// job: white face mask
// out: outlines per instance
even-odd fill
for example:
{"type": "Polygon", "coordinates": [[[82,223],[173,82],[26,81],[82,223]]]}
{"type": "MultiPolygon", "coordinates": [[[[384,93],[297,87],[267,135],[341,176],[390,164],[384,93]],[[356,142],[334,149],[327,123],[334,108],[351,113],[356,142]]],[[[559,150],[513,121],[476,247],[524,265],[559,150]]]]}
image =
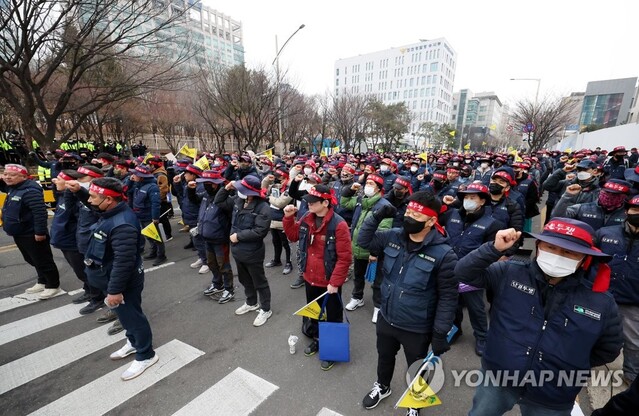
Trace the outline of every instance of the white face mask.
{"type": "Polygon", "coordinates": [[[313,173],[313,169],[311,168],[304,168],[304,174],[307,175],[311,175],[309,174],[313,173]]]}
{"type": "Polygon", "coordinates": [[[237,194],[240,199],[246,200],[247,199],[247,195],[246,195],[242,193],[241,193],[238,189],[237,194]]]}
{"type": "Polygon", "coordinates": [[[592,176],[592,174],[588,172],[582,171],[580,172],[578,172],[577,175],[578,180],[583,181],[589,180],[592,176]]]}
{"type": "Polygon", "coordinates": [[[80,182],[79,185],[80,185],[82,189],[83,188],[87,190],[89,189],[90,185],[90,183],[89,182],[85,183],[80,182]]]}
{"type": "Polygon", "coordinates": [[[299,188],[298,189],[302,191],[307,191],[313,186],[308,183],[309,182],[303,181],[299,186],[299,188]]]}
{"type": "Polygon", "coordinates": [[[488,163],[484,162],[485,163],[481,163],[481,165],[480,165],[482,169],[487,169],[489,165],[488,163]]]}
{"type": "Polygon", "coordinates": [[[577,269],[581,260],[575,260],[571,259],[538,249],[538,254],[536,261],[541,270],[547,275],[551,277],[564,277],[573,274],[577,269]]]}
{"type": "Polygon", "coordinates": [[[403,159],[399,159],[398,162],[399,164],[403,164],[404,163],[403,159]]]}
{"type": "Polygon", "coordinates": [[[380,167],[380,171],[383,172],[387,172],[389,170],[389,166],[387,165],[381,165],[380,167]]]}
{"type": "Polygon", "coordinates": [[[468,164],[472,161],[469,159],[465,159],[465,163],[468,164]]]}
{"type": "Polygon", "coordinates": [[[418,171],[418,167],[415,166],[411,166],[410,171],[414,173],[418,171]]]}
{"type": "Polygon", "coordinates": [[[463,205],[464,209],[468,212],[473,212],[477,210],[480,206],[480,205],[477,201],[469,199],[464,199],[463,201],[463,205]]]}
{"type": "Polygon", "coordinates": [[[375,195],[375,187],[373,186],[368,186],[368,185],[364,187],[364,194],[368,197],[375,195]]]}

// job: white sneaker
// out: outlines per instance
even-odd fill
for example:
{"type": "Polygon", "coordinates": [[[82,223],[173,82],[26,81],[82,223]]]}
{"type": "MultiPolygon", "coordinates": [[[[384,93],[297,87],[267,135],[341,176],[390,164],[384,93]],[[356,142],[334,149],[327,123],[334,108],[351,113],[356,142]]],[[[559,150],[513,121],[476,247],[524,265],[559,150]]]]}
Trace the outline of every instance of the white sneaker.
{"type": "Polygon", "coordinates": [[[375,307],[374,310],[372,318],[372,322],[374,323],[378,322],[377,321],[379,310],[379,308],[375,307]]]}
{"type": "Polygon", "coordinates": [[[247,313],[251,311],[255,311],[259,309],[260,307],[259,303],[254,305],[249,305],[245,303],[242,306],[237,309],[236,308],[235,314],[238,315],[242,315],[247,313]]]}
{"type": "Polygon", "coordinates": [[[266,312],[261,309],[260,309],[257,316],[253,322],[253,326],[257,327],[261,326],[266,323],[266,322],[272,315],[272,311],[270,310],[266,312]]]}
{"type": "Polygon", "coordinates": [[[32,294],[44,291],[45,290],[45,286],[44,284],[36,283],[35,285],[25,290],[25,293],[30,294],[32,294]]]}
{"type": "Polygon", "coordinates": [[[45,289],[39,294],[38,298],[42,300],[48,299],[53,297],[57,295],[60,291],[60,288],[48,288],[50,289],[45,289]]]}
{"type": "Polygon", "coordinates": [[[152,358],[141,361],[136,361],[138,360],[133,361],[129,368],[121,374],[121,379],[125,381],[130,380],[140,375],[147,369],[159,361],[159,357],[156,353],[152,358]]]}
{"type": "Polygon", "coordinates": [[[198,272],[200,274],[206,274],[210,272],[209,266],[205,264],[203,265],[202,265],[198,272]]]}
{"type": "Polygon", "coordinates": [[[190,268],[195,269],[200,268],[203,264],[202,260],[198,258],[199,259],[195,262],[191,264],[190,263],[190,268]]]}
{"type": "Polygon", "coordinates": [[[124,358],[136,352],[136,350],[132,345],[128,339],[126,343],[122,348],[121,348],[115,352],[110,355],[110,359],[113,360],[119,360],[124,358]]]}
{"type": "Polygon", "coordinates": [[[358,308],[364,306],[364,300],[362,299],[358,299],[352,298],[349,302],[345,307],[346,310],[353,311],[358,308]]]}

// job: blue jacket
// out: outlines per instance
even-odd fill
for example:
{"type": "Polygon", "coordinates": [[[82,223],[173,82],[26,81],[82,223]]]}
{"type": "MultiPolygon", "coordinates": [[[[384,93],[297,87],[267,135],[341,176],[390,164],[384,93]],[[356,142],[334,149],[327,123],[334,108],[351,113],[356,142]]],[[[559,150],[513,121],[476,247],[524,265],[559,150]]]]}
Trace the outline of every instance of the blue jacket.
{"type": "Polygon", "coordinates": [[[86,252],[91,234],[91,227],[99,220],[99,214],[90,208],[88,202],[88,191],[81,188],[78,192],[74,193],[66,189],[63,196],[63,199],[66,207],[76,207],[77,211],[77,221],[76,236],[77,248],[79,252],[84,254],[86,252]]]}
{"type": "Polygon", "coordinates": [[[503,224],[491,216],[491,209],[483,207],[477,213],[467,214],[463,208],[448,210],[443,217],[442,225],[444,225],[449,238],[448,244],[452,246],[459,259],[463,257],[486,242],[494,240],[495,235],[500,229],[505,228],[503,224]]]}
{"type": "Polygon", "coordinates": [[[32,180],[28,179],[15,186],[7,187],[7,194],[5,202],[2,208],[3,227],[6,233],[11,236],[40,235],[48,235],[47,223],[48,217],[43,197],[43,190],[41,186],[32,180]]]}
{"type": "Polygon", "coordinates": [[[351,187],[354,182],[355,181],[351,180],[346,183],[344,183],[340,180],[333,181],[333,182],[329,184],[330,188],[334,190],[338,202],[334,209],[335,213],[342,217],[347,223],[350,227],[353,217],[353,211],[343,208],[340,203],[342,191],[344,187],[351,187]]]}
{"type": "Polygon", "coordinates": [[[590,225],[595,231],[603,227],[622,224],[626,218],[626,212],[623,206],[621,207],[609,213],[608,213],[596,202],[589,202],[589,203],[570,205],[566,205],[562,204],[557,207],[558,209],[553,210],[553,216],[560,217],[574,218],[590,225]]]}
{"type": "Polygon", "coordinates": [[[110,294],[119,294],[144,283],[144,270],[141,256],[144,245],[144,238],[141,234],[141,226],[136,216],[128,205],[124,202],[120,202],[115,208],[100,214],[100,218],[93,227],[87,251],[85,255],[85,270],[90,285],[110,294]]]}
{"type": "Polygon", "coordinates": [[[211,195],[207,192],[204,196],[200,204],[200,210],[198,216],[198,233],[207,241],[217,244],[228,244],[229,242],[231,219],[229,213],[224,212],[219,206],[214,203],[215,194],[211,195]]]}
{"type": "Polygon", "coordinates": [[[132,197],[130,201],[130,206],[137,217],[139,222],[146,225],[155,219],[159,219],[161,214],[160,209],[160,191],[155,178],[143,178],[140,182],[136,182],[132,190],[132,197]]]}
{"type": "Polygon", "coordinates": [[[384,179],[384,183],[383,188],[385,194],[389,192],[392,188],[397,176],[397,175],[393,173],[390,170],[386,172],[380,172],[379,175],[384,179]]]}
{"type": "Polygon", "coordinates": [[[198,183],[195,189],[188,188],[188,186],[184,186],[184,179],[181,182],[172,184],[177,195],[182,195],[181,203],[182,217],[184,224],[192,227],[196,226],[200,209],[200,205],[202,198],[206,192],[202,183],[198,183]]]}
{"type": "Polygon", "coordinates": [[[486,348],[482,361],[483,369],[493,371],[508,371],[513,378],[511,386],[520,386],[522,401],[558,410],[571,409],[582,385],[567,386],[560,384],[559,371],[588,371],[593,367],[613,361],[619,354],[623,342],[621,324],[616,304],[609,292],[599,293],[592,291],[592,284],[581,269],[554,286],[548,284],[544,275],[535,262],[525,264],[512,261],[498,262],[503,253],[495,249],[493,243],[486,243],[458,261],[455,271],[461,282],[480,288],[490,288],[494,294],[486,348]],[[522,381],[529,374],[539,381],[546,372],[554,375],[553,379],[537,386],[522,381]]]}
{"type": "Polygon", "coordinates": [[[408,237],[403,229],[396,228],[389,230],[377,231],[379,222],[371,215],[363,224],[358,236],[358,245],[373,252],[383,253],[383,279],[381,283],[381,298],[380,313],[390,325],[411,332],[430,334],[434,332],[445,335],[451,329],[458,301],[457,282],[454,272],[457,257],[447,242],[447,238],[435,230],[430,231],[420,246],[411,251],[407,249],[408,237]]]}
{"type": "Polygon", "coordinates": [[[54,247],[64,251],[78,251],[76,232],[78,221],[78,207],[74,202],[69,206],[66,205],[65,200],[61,198],[58,201],[51,225],[51,237],[50,244],[54,247]]]}
{"type": "Polygon", "coordinates": [[[611,268],[611,291],[618,304],[623,304],[639,306],[639,235],[630,233],[625,223],[612,226],[604,227],[598,230],[595,238],[597,247],[606,253],[613,256],[612,260],[608,264],[611,268]]]}

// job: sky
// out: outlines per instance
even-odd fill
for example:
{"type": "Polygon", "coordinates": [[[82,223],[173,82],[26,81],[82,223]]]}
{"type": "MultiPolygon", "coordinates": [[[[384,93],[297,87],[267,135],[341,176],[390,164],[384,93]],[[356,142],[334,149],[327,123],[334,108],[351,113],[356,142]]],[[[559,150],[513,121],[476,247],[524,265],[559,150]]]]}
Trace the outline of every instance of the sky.
{"type": "Polygon", "coordinates": [[[591,81],[639,76],[639,1],[633,0],[552,0],[516,1],[488,0],[484,1],[372,0],[311,1],[297,0],[203,0],[204,4],[242,22],[246,65],[251,68],[260,67],[273,71],[271,64],[276,55],[275,35],[281,45],[302,24],[306,25],[291,40],[280,55],[280,67],[287,73],[290,83],[306,94],[323,94],[332,90],[335,60],[406,45],[424,39],[446,38],[457,54],[457,67],[454,83],[454,92],[466,88],[475,93],[493,91],[505,103],[534,98],[538,83],[534,81],[510,81],[511,77],[541,79],[539,98],[552,98],[586,90],[587,83],[591,81]]]}

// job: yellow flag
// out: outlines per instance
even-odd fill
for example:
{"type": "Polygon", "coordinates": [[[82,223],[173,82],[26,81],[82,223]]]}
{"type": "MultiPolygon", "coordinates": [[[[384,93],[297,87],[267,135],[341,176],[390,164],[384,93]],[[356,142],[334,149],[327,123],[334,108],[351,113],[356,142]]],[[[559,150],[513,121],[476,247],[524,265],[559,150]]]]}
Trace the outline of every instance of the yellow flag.
{"type": "Polygon", "coordinates": [[[333,153],[338,153],[340,152],[340,148],[338,145],[337,147],[333,147],[332,150],[333,153]]]}
{"type": "Polygon", "coordinates": [[[450,136],[454,137],[456,133],[456,130],[452,130],[449,134],[450,136]]]}
{"type": "MultiPolygon", "coordinates": [[[[295,315],[312,318],[313,319],[319,319],[320,311],[321,311],[321,307],[318,302],[314,300],[309,303],[294,313],[295,315]]],[[[324,314],[321,320],[326,320],[326,314],[324,314]]]]}
{"type": "Polygon", "coordinates": [[[161,238],[156,226],[152,221],[150,224],[141,230],[141,234],[152,239],[157,241],[162,242],[162,238],[161,238]]]}
{"type": "Polygon", "coordinates": [[[427,152],[424,152],[420,154],[419,153],[418,158],[425,160],[427,160],[428,159],[427,154],[427,152]]]}
{"type": "MultiPolygon", "coordinates": [[[[0,208],[2,208],[5,202],[7,195],[8,194],[4,193],[0,192],[0,208]]],[[[3,224],[2,217],[2,213],[0,210],[0,226],[4,225],[3,224]]]]}
{"type": "Polygon", "coordinates": [[[442,404],[441,401],[435,393],[421,376],[417,375],[413,380],[410,385],[396,404],[396,407],[407,408],[424,408],[442,404]]]}
{"type": "Polygon", "coordinates": [[[272,149],[268,149],[264,152],[264,156],[266,156],[272,163],[273,159],[273,153],[272,149]]]}
{"type": "Polygon", "coordinates": [[[484,147],[487,143],[486,142],[482,142],[482,144],[484,147]]]}
{"type": "Polygon", "coordinates": [[[55,202],[55,199],[54,194],[52,190],[45,190],[43,191],[44,201],[45,203],[54,202],[55,202]]]}
{"type": "Polygon", "coordinates": [[[178,154],[183,154],[190,158],[195,160],[195,159],[197,155],[197,149],[193,148],[189,148],[187,145],[183,145],[178,152],[178,154]]]}
{"type": "Polygon", "coordinates": [[[320,154],[321,157],[326,157],[327,155],[325,151],[323,149],[320,154]]]}
{"type": "Polygon", "coordinates": [[[150,153],[147,153],[147,154],[144,159],[143,162],[145,165],[149,159],[154,157],[154,155],[150,153]]]}
{"type": "Polygon", "coordinates": [[[465,146],[464,144],[464,149],[467,150],[471,149],[470,148],[470,144],[468,142],[465,146]]]}
{"type": "Polygon", "coordinates": [[[495,131],[497,127],[496,124],[492,124],[489,128],[489,129],[494,131],[494,129],[495,131]]]}
{"type": "Polygon", "coordinates": [[[572,149],[570,148],[566,148],[564,151],[564,153],[571,153],[572,151],[572,149]]]}
{"type": "Polygon", "coordinates": [[[193,164],[203,170],[209,170],[210,168],[210,166],[208,160],[205,156],[203,156],[193,164]]]}

